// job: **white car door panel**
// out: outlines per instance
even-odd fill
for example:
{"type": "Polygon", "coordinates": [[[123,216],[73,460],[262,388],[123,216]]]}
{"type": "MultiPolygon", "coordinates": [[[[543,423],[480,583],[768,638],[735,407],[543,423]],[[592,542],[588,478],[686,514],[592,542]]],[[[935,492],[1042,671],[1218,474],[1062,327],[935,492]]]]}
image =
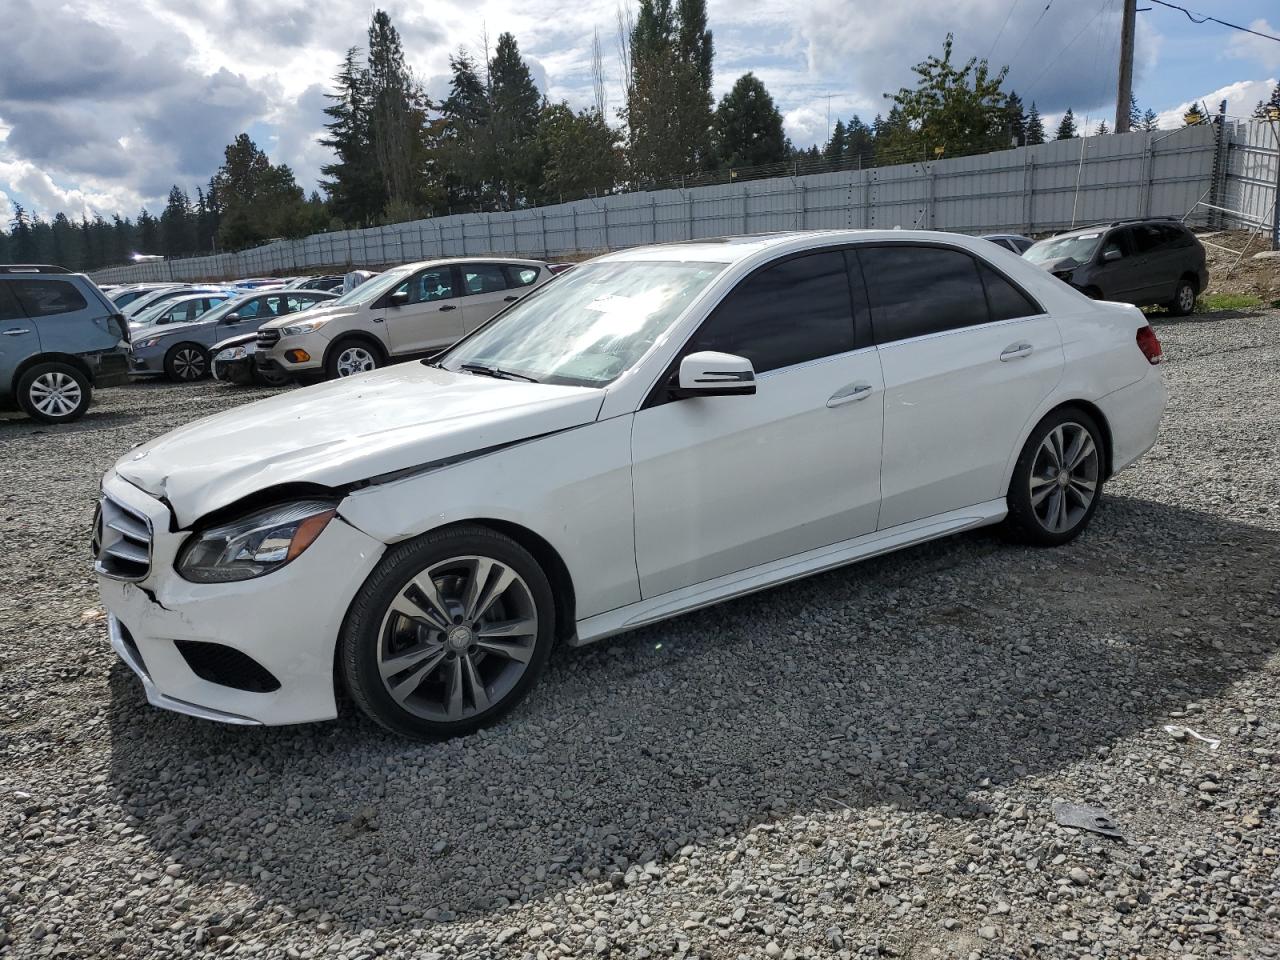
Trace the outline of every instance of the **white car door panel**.
{"type": "Polygon", "coordinates": [[[877,351],[867,349],[761,375],[755,396],[688,398],[641,410],[635,416],[632,440],[637,560],[642,594],[645,598],[874,531],[879,507],[883,387],[877,351]]]}

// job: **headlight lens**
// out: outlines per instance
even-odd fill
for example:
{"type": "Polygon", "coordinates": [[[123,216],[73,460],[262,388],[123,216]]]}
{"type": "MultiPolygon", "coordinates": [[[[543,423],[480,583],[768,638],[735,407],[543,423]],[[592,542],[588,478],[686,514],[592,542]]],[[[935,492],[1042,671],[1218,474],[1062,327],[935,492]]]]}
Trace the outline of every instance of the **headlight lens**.
{"type": "Polygon", "coordinates": [[[310,546],[337,512],[335,504],[329,501],[309,500],[282,504],[252,513],[238,520],[197,532],[182,549],[177,562],[177,571],[187,580],[202,583],[232,582],[260,577],[292,561],[310,546]]]}
{"type": "Polygon", "coordinates": [[[282,336],[295,336],[309,334],[314,332],[322,327],[329,322],[328,319],[323,318],[313,319],[283,327],[280,331],[282,336]]]}
{"type": "Polygon", "coordinates": [[[221,350],[215,357],[215,361],[225,362],[238,359],[242,359],[249,355],[249,350],[243,345],[221,350]]]}
{"type": "Polygon", "coordinates": [[[153,347],[159,343],[161,338],[157,337],[152,337],[154,338],[145,339],[133,345],[137,349],[144,349],[153,347]]]}

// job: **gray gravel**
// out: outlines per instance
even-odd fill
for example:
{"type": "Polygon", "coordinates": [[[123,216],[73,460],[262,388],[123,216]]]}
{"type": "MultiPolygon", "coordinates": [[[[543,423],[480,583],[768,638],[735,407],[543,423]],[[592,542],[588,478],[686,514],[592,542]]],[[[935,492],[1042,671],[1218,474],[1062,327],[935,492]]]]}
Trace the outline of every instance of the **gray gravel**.
{"type": "Polygon", "coordinates": [[[1088,535],[1060,551],[1016,549],[987,534],[961,536],[725,605],[583,650],[560,650],[536,694],[502,725],[467,740],[429,747],[395,740],[360,718],[298,728],[237,731],[153,710],[109,649],[88,566],[88,528],[99,475],[131,444],[255,394],[214,384],[104,390],[90,416],[69,429],[0,422],[0,636],[0,956],[527,957],[1280,957],[1280,583],[1280,312],[1204,316],[1160,325],[1172,398],[1160,446],[1112,485],[1088,535]],[[1126,834],[1118,841],[1056,825],[1050,808],[1059,800],[1103,806],[1126,834]],[[1166,724],[1222,740],[1216,749],[1166,724]]]}

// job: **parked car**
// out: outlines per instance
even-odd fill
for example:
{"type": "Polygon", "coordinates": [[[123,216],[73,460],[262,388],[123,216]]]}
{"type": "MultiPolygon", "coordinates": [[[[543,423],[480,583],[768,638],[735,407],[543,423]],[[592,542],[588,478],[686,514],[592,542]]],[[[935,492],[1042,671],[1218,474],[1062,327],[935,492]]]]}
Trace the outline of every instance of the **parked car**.
{"type": "Polygon", "coordinates": [[[224,382],[241,385],[283,386],[290,382],[289,378],[280,371],[260,368],[253,362],[256,349],[256,333],[235,335],[217,343],[209,351],[211,358],[211,374],[213,378],[224,382]]]}
{"type": "Polygon", "coordinates": [[[1006,248],[1019,255],[1023,254],[1035,242],[1030,238],[1016,234],[988,234],[981,237],[1006,248]]]}
{"type": "Polygon", "coordinates": [[[1095,301],[985,240],[942,233],[881,230],[781,234],[625,250],[589,262],[545,285],[429,363],[411,363],[276,396],[214,415],[132,449],[107,473],[95,536],[96,570],[113,646],[138,675],[152,704],[230,723],[280,724],[332,718],[339,686],[369,715],[396,733],[428,739],[462,734],[495,721],[529,693],[557,641],[580,645],[792,579],[975,527],[999,523],[1030,544],[1066,544],[1089,525],[1107,479],[1154,444],[1165,400],[1159,342],[1140,310],[1095,301]]]}
{"type": "Polygon", "coordinates": [[[1027,259],[1092,297],[1142,306],[1157,305],[1166,307],[1174,316],[1192,313],[1198,296],[1208,285],[1205,249],[1186,225],[1171,217],[1116,222],[1072,231],[1037,242],[1025,254],[1027,259]]]}
{"type": "Polygon", "coordinates": [[[183,295],[156,304],[130,319],[131,336],[135,338],[150,327],[192,322],[214,307],[231,299],[235,296],[229,292],[183,295]]]}
{"type": "Polygon", "coordinates": [[[158,305],[175,298],[198,294],[217,294],[227,292],[224,288],[211,286],[178,285],[171,287],[154,290],[128,304],[121,311],[131,323],[145,312],[158,305]]]}
{"type": "Polygon", "coordinates": [[[89,407],[94,387],[127,383],[128,329],[117,309],[88,277],[50,265],[0,265],[0,408],[24,410],[31,418],[48,423],[63,423],[79,419],[89,407]]]}
{"type": "Polygon", "coordinates": [[[438,352],[553,276],[544,263],[529,260],[464,258],[429,261],[403,265],[366,282],[305,319],[270,321],[259,329],[255,362],[265,369],[294,377],[334,379],[372,370],[392,362],[438,352]]]}
{"type": "Polygon", "coordinates": [[[345,279],[343,275],[328,275],[318,277],[306,278],[301,282],[297,284],[297,289],[313,289],[340,292],[345,279]]]}
{"type": "Polygon", "coordinates": [[[210,347],[234,333],[251,333],[267,320],[300,313],[320,303],[334,299],[334,295],[320,291],[272,291],[245,295],[229,300],[213,308],[193,322],[152,327],[138,335],[131,354],[130,372],[136,376],[165,376],[176,382],[188,382],[201,379],[210,372],[210,347]]]}
{"type": "Polygon", "coordinates": [[[115,307],[122,310],[137,300],[158,290],[173,289],[183,285],[172,283],[164,284],[136,284],[119,288],[111,293],[110,298],[115,307]]]}

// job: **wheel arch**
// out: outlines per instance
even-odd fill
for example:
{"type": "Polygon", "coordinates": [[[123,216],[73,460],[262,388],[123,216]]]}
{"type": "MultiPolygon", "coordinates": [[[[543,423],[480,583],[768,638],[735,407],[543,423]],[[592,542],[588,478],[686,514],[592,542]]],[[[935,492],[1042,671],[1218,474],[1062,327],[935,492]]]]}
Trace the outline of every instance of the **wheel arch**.
{"type": "Polygon", "coordinates": [[[354,341],[362,343],[371,347],[375,350],[382,363],[386,364],[390,358],[390,354],[386,346],[375,334],[362,330],[354,330],[341,333],[326,345],[322,360],[322,368],[327,371],[330,360],[336,351],[346,343],[354,341]]]}
{"type": "Polygon", "coordinates": [[[1113,453],[1114,445],[1111,426],[1105,414],[1094,402],[1080,398],[1062,399],[1045,410],[1028,423],[1008,461],[1006,471],[1005,493],[1007,497],[1015,466],[1028,438],[1039,423],[1052,414],[1067,409],[1078,409],[1085,413],[1096,422],[1102,434],[1103,446],[1103,477],[1109,479],[1113,473],[1113,453]]]}
{"type": "Polygon", "coordinates": [[[56,362],[61,362],[73,367],[85,376],[91,386],[95,385],[92,369],[81,357],[71,354],[50,351],[35,354],[22,360],[15,369],[10,385],[10,391],[15,397],[18,385],[23,375],[33,367],[43,363],[56,362]]]}
{"type": "Polygon", "coordinates": [[[488,518],[474,518],[448,524],[440,529],[466,524],[475,524],[488,527],[511,538],[531,554],[547,575],[551,583],[555,606],[557,630],[557,640],[566,641],[576,632],[576,596],[573,581],[568,568],[560,554],[550,542],[530,529],[514,522],[488,518]]]}

